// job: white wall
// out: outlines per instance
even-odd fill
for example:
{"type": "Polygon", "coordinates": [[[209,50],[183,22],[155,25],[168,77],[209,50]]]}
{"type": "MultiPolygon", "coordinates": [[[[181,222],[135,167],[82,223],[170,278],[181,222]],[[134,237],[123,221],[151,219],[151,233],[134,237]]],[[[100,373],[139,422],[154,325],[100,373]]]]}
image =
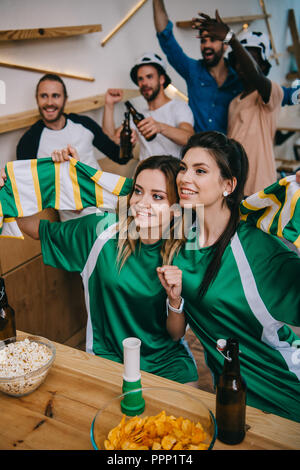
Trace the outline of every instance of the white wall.
{"type": "MultiPolygon", "coordinates": [[[[124,27],[102,48],[101,41],[118,23],[139,0],[0,0],[0,30],[82,25],[89,24],[102,24],[102,32],[61,39],[52,39],[0,42],[0,59],[54,70],[58,72],[67,72],[95,77],[95,83],[65,78],[70,100],[86,97],[105,92],[108,87],[135,88],[129,77],[129,71],[137,57],[146,51],[154,50],[161,53],[155,34],[152,11],[152,0],[148,1],[124,27]]],[[[235,16],[261,14],[259,0],[216,0],[212,2],[208,0],[164,0],[171,21],[190,20],[200,9],[209,14],[214,14],[214,9],[218,8],[221,16],[235,16]]],[[[0,79],[6,83],[6,104],[0,104],[0,117],[36,108],[34,95],[35,85],[42,74],[38,73],[0,67],[0,79]]],[[[296,0],[265,0],[267,9],[272,16],[270,20],[277,50],[281,54],[279,67],[274,60],[270,77],[282,85],[285,81],[285,75],[289,70],[290,58],[285,48],[292,43],[290,35],[287,31],[287,13],[289,8],[294,8],[298,19],[300,15],[300,2],[296,0]]],[[[0,165],[3,166],[7,161],[15,159],[15,147],[25,128],[17,131],[0,135],[0,165]]],[[[187,54],[195,58],[200,56],[199,43],[193,31],[175,28],[175,35],[187,54]]],[[[169,73],[175,86],[185,93],[185,83],[170,66],[169,73]]],[[[267,32],[264,20],[253,23],[251,29],[267,32]]],[[[101,123],[102,110],[86,113],[101,123]]],[[[124,108],[119,104],[119,119],[124,108]]],[[[237,31],[241,28],[241,24],[232,28],[237,31]]]]}

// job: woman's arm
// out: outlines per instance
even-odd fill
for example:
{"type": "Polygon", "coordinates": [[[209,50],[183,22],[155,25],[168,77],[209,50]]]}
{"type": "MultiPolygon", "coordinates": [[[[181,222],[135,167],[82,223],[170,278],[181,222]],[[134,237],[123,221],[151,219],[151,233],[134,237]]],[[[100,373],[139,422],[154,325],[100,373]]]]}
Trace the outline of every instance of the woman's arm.
{"type": "Polygon", "coordinates": [[[35,215],[27,217],[17,218],[16,219],[17,223],[21,231],[32,238],[36,240],[40,240],[39,233],[40,219],[37,214],[35,215]]]}
{"type": "Polygon", "coordinates": [[[179,314],[170,308],[172,308],[180,311],[180,307],[183,301],[181,296],[182,286],[182,271],[178,267],[174,266],[169,266],[165,265],[157,268],[157,273],[160,281],[162,285],[165,289],[168,297],[169,306],[168,311],[167,324],[167,328],[170,335],[174,341],[178,341],[185,334],[186,326],[186,322],[185,315],[183,309],[179,314]]]}

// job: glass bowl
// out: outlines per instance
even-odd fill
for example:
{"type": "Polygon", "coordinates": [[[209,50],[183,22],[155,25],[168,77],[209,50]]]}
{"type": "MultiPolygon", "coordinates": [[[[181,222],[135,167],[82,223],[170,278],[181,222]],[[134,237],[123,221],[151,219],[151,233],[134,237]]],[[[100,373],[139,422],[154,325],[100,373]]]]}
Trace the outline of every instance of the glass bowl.
{"type": "MultiPolygon", "coordinates": [[[[109,432],[119,424],[125,415],[120,406],[126,401],[134,399],[134,394],[137,394],[143,398],[145,402],[145,406],[144,411],[137,417],[142,418],[156,416],[164,410],[167,416],[178,418],[182,417],[185,420],[189,420],[195,424],[199,422],[201,424],[206,436],[203,442],[208,450],[212,449],[216,438],[217,428],[215,418],[213,414],[202,401],[187,392],[180,391],[166,387],[145,387],[122,394],[116,397],[104,405],[97,413],[92,423],[90,433],[91,441],[95,450],[105,450],[104,441],[107,440],[109,432]]],[[[130,416],[126,416],[126,422],[135,414],[131,412],[130,416]]],[[[160,450],[152,448],[148,450],[160,450]]],[[[172,447],[177,444],[173,443],[172,447]]],[[[196,450],[192,448],[188,450],[196,450]]]]}
{"type": "MultiPolygon", "coordinates": [[[[54,361],[56,353],[55,347],[48,339],[38,336],[17,335],[16,341],[11,338],[5,341],[0,341],[0,391],[8,395],[16,397],[21,397],[29,394],[38,388],[45,379],[54,361]],[[21,361],[26,358],[26,354],[31,362],[32,368],[36,367],[37,363],[42,364],[36,369],[26,373],[20,374],[20,369],[16,369],[16,374],[12,376],[12,371],[5,376],[4,375],[8,365],[7,352],[9,348],[20,348],[22,345],[24,352],[21,361]],[[36,350],[31,351],[29,354],[26,352],[27,348],[31,348],[36,345],[29,345],[33,342],[39,345],[36,350]],[[30,342],[28,343],[19,344],[26,339],[30,342]],[[42,350],[41,346],[42,346],[47,350],[42,350]]],[[[19,366],[20,359],[16,362],[16,366],[19,366]]]]}

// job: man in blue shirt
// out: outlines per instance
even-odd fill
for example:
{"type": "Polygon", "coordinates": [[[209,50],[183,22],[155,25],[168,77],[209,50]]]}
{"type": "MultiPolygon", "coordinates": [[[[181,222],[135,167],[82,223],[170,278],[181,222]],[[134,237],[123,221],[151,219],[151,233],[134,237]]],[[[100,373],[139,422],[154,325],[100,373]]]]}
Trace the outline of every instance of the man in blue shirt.
{"type": "MultiPolygon", "coordinates": [[[[173,24],[169,19],[165,8],[163,0],[153,0],[154,21],[160,46],[166,55],[169,62],[180,75],[185,79],[188,93],[189,103],[194,115],[196,132],[216,130],[227,134],[228,108],[231,100],[243,91],[243,84],[234,69],[229,66],[227,59],[223,58],[228,46],[225,42],[215,40],[206,34],[201,34],[201,39],[200,48],[202,53],[203,59],[197,60],[190,58],[185,54],[173,35],[173,24]]],[[[282,105],[293,104],[292,97],[295,89],[282,87],[284,94],[282,105]]]]}

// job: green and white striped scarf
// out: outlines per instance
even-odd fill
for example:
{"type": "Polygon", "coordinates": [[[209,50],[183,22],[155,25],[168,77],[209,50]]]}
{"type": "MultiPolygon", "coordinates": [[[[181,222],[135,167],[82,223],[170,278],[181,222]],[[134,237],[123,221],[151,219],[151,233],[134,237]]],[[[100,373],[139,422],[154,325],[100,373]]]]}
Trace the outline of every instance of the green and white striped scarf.
{"type": "MultiPolygon", "coordinates": [[[[132,187],[132,179],[95,169],[72,158],[64,163],[54,163],[50,158],[8,162],[5,168],[7,180],[4,186],[0,191],[0,237],[24,238],[14,218],[33,215],[47,208],[52,208],[62,210],[79,210],[92,206],[109,209],[116,209],[119,197],[128,195],[132,187]]],[[[273,235],[285,238],[300,248],[300,186],[296,181],[295,175],[284,178],[263,190],[245,199],[240,205],[241,219],[255,225],[262,230],[273,235]]]]}
{"type": "Polygon", "coordinates": [[[72,158],[64,163],[54,163],[51,158],[8,162],[5,168],[7,180],[4,186],[0,191],[0,237],[24,238],[15,220],[16,217],[26,217],[37,213],[47,208],[52,208],[62,210],[80,210],[87,207],[95,207],[110,209],[116,209],[119,197],[129,194],[132,187],[132,180],[121,176],[95,169],[72,158]]]}

